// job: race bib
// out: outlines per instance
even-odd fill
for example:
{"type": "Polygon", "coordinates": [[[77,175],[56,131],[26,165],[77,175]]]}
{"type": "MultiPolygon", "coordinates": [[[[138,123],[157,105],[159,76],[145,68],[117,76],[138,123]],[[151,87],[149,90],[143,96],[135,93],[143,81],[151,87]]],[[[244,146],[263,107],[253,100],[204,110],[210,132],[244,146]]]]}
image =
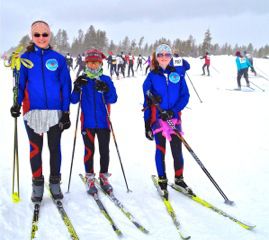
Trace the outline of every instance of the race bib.
{"type": "Polygon", "coordinates": [[[183,66],[183,61],[181,57],[173,57],[173,65],[176,66],[183,66]]]}

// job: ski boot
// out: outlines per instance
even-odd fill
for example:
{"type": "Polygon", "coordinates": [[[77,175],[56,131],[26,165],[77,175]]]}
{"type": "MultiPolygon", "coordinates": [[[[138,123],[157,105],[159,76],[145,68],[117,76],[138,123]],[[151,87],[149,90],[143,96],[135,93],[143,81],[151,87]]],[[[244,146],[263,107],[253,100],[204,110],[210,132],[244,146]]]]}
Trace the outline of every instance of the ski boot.
{"type": "Polygon", "coordinates": [[[168,181],[166,177],[164,175],[163,177],[159,177],[158,180],[158,184],[161,190],[161,192],[162,196],[166,199],[168,199],[168,195],[167,186],[168,181]]]}
{"type": "Polygon", "coordinates": [[[44,177],[42,176],[34,178],[32,180],[32,194],[31,199],[33,203],[40,202],[42,201],[44,189],[44,177]]]}
{"type": "Polygon", "coordinates": [[[63,195],[60,187],[61,176],[50,176],[49,181],[49,188],[53,199],[56,200],[61,200],[63,199],[63,195]]]}
{"type": "Polygon", "coordinates": [[[87,193],[91,195],[97,194],[98,191],[95,185],[95,174],[93,173],[86,173],[85,177],[87,182],[87,193]]]}
{"type": "Polygon", "coordinates": [[[100,185],[104,192],[105,192],[109,195],[111,192],[112,194],[113,189],[111,185],[108,180],[108,176],[109,177],[112,175],[108,173],[99,173],[99,177],[100,185]]]}
{"type": "Polygon", "coordinates": [[[191,188],[189,188],[187,184],[186,184],[184,180],[183,175],[179,176],[176,176],[175,179],[175,184],[184,192],[191,195],[195,195],[194,194],[191,188]]]}

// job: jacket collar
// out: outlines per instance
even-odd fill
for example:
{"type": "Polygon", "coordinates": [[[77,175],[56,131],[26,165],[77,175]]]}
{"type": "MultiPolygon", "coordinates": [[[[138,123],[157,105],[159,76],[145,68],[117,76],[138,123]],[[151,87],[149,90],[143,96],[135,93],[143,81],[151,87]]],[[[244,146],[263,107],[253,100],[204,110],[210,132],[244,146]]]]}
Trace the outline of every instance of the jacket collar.
{"type": "Polygon", "coordinates": [[[49,48],[43,49],[45,48],[41,48],[36,45],[34,45],[34,49],[35,53],[37,53],[39,55],[43,55],[47,53],[50,49],[50,46],[47,47],[49,48]]]}

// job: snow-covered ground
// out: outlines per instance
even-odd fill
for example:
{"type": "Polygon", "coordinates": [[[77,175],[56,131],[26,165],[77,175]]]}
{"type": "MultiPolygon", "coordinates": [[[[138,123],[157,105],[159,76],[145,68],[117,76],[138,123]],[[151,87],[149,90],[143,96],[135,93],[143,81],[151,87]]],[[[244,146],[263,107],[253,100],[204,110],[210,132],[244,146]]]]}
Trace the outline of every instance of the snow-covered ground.
{"type": "MultiPolygon", "coordinates": [[[[192,239],[207,240],[267,240],[269,236],[269,193],[267,185],[269,181],[269,113],[268,109],[269,95],[269,81],[250,74],[250,81],[262,88],[264,92],[252,85],[255,91],[249,92],[229,91],[236,87],[236,75],[235,58],[231,56],[212,56],[211,77],[201,77],[201,68],[203,61],[199,59],[187,58],[191,65],[191,70],[187,73],[202,100],[201,104],[188,78],[186,78],[191,94],[190,103],[183,113],[184,137],[227,196],[237,204],[233,206],[227,206],[220,195],[188,151],[184,147],[185,169],[184,173],[186,181],[198,195],[218,207],[244,221],[250,222],[258,226],[252,231],[245,230],[235,223],[203,207],[170,189],[170,199],[185,232],[191,235],[192,239]]],[[[150,232],[147,236],[137,230],[112,202],[100,192],[100,196],[117,225],[121,229],[126,240],[174,240],[180,238],[149,176],[156,173],[154,157],[155,144],[145,139],[142,109],[142,86],[145,76],[140,72],[136,72],[136,77],[118,80],[114,80],[119,98],[117,103],[113,105],[111,117],[128,184],[133,193],[126,193],[126,187],[113,141],[111,137],[111,158],[110,171],[115,194],[130,211],[150,232]]],[[[1,136],[0,141],[0,239],[6,240],[17,239],[29,239],[32,216],[32,205],[30,201],[31,189],[31,174],[29,160],[29,144],[22,118],[18,119],[19,137],[20,185],[21,203],[14,204],[11,200],[13,150],[13,122],[9,110],[12,103],[12,75],[9,69],[4,68],[1,60],[0,65],[1,80],[0,97],[1,136]]],[[[65,194],[64,206],[81,240],[92,239],[112,240],[117,238],[108,222],[100,212],[95,203],[87,194],[78,174],[83,172],[83,144],[81,136],[78,131],[70,194],[65,194]]],[[[49,196],[46,191],[42,205],[37,240],[63,240],[70,239],[69,234],[49,196]]],[[[74,134],[77,105],[71,105],[72,127],[62,134],[62,189],[65,193],[67,189],[74,134]]],[[[269,76],[269,59],[254,59],[257,72],[269,76]]],[[[44,175],[48,179],[49,156],[45,136],[43,153],[44,175]]],[[[168,176],[172,181],[174,173],[171,154],[168,146],[166,162],[168,176]]],[[[98,151],[96,151],[95,162],[95,171],[99,171],[98,151]]],[[[242,85],[246,84],[242,78],[242,85]]]]}

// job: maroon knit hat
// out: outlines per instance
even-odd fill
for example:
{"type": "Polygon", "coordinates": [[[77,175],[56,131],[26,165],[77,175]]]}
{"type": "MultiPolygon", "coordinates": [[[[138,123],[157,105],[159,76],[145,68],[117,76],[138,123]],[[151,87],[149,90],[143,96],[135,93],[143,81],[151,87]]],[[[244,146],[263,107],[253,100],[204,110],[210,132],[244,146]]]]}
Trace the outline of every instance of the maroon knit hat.
{"type": "Polygon", "coordinates": [[[100,51],[96,49],[90,49],[92,50],[88,50],[85,52],[86,56],[85,62],[98,62],[102,63],[102,60],[107,58],[106,57],[101,51],[100,51]]]}
{"type": "Polygon", "coordinates": [[[241,55],[240,51],[236,51],[235,56],[240,57],[241,57],[241,55]]]}

